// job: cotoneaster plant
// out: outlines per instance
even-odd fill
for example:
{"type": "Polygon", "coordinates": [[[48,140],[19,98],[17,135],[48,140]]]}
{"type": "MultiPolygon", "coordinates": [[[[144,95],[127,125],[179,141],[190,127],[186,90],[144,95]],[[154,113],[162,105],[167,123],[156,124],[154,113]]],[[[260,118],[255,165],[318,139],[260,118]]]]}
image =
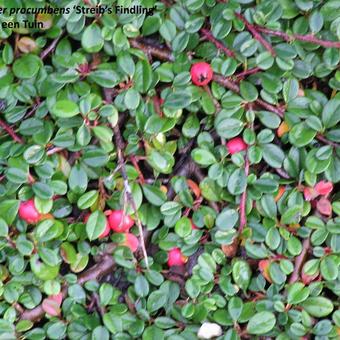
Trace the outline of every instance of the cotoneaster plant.
{"type": "Polygon", "coordinates": [[[334,340],[340,337],[340,236],[340,202],[338,190],[340,178],[340,94],[340,54],[339,5],[337,1],[263,0],[104,1],[0,0],[0,339],[124,339],[159,340],[218,339],[334,340]],[[24,20],[44,23],[34,28],[24,28],[24,20]],[[142,13],[144,6],[154,10],[147,15],[142,13]]]}

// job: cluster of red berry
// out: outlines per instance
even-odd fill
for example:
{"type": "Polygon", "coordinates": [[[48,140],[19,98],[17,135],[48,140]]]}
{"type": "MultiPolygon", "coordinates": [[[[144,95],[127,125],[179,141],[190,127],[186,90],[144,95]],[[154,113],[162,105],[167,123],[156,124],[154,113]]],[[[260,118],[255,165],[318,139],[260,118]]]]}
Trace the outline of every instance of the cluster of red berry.
{"type": "MultiPolygon", "coordinates": [[[[209,84],[213,77],[213,71],[211,67],[208,63],[204,62],[198,62],[193,64],[190,71],[191,77],[192,82],[197,86],[205,86],[209,84]]],[[[231,155],[245,150],[247,149],[247,145],[241,137],[237,137],[232,139],[227,142],[226,146],[228,150],[231,155]]]]}
{"type": "MultiPolygon", "coordinates": [[[[123,210],[108,210],[104,213],[107,216],[105,229],[99,237],[101,239],[107,237],[110,233],[111,230],[115,232],[124,234],[125,238],[121,245],[128,247],[134,253],[139,247],[139,240],[134,234],[130,232],[131,227],[136,223],[130,216],[125,214],[123,210]]],[[[51,217],[52,215],[47,216],[39,212],[35,206],[34,199],[32,199],[21,202],[19,208],[19,217],[27,223],[30,224],[36,224],[47,217],[51,217]]],[[[179,248],[174,248],[168,251],[168,263],[169,267],[174,266],[179,266],[185,264],[188,258],[184,256],[179,248]]],[[[89,212],[84,218],[84,222],[86,224],[91,214],[89,212]]],[[[198,228],[192,223],[193,230],[198,228]]]]}

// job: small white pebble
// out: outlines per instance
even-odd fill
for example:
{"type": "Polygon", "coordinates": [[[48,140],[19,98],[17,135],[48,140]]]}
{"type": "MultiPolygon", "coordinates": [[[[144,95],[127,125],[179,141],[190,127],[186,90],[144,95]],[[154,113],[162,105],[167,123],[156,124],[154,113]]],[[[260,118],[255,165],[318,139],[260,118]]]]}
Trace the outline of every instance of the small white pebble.
{"type": "Polygon", "coordinates": [[[202,324],[198,332],[198,338],[203,339],[210,339],[222,335],[222,330],[221,326],[215,323],[206,322],[202,324]]]}

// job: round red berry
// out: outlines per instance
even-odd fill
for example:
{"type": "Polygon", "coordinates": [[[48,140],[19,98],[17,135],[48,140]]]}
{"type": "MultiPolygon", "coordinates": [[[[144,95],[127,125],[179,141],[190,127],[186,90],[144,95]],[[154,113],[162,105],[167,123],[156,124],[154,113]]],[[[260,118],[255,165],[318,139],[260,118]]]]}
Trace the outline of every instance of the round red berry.
{"type": "Polygon", "coordinates": [[[232,155],[239,152],[243,151],[247,149],[247,145],[243,140],[243,139],[239,137],[235,137],[227,142],[226,145],[227,148],[230,154],[232,155]]]}
{"type": "Polygon", "coordinates": [[[180,266],[185,264],[187,260],[187,257],[183,255],[180,249],[178,248],[172,248],[168,253],[168,262],[167,262],[169,267],[174,266],[180,266]]]}
{"type": "Polygon", "coordinates": [[[110,228],[116,232],[127,232],[134,225],[134,221],[130,216],[125,214],[123,210],[113,210],[111,214],[109,216],[109,222],[110,228]]]}
{"type": "Polygon", "coordinates": [[[139,241],[137,237],[134,234],[130,233],[124,233],[125,238],[124,242],[121,243],[121,245],[123,245],[129,248],[130,248],[131,251],[134,252],[139,248],[139,241]]]}
{"type": "Polygon", "coordinates": [[[212,79],[213,75],[213,71],[211,67],[208,63],[204,62],[199,62],[192,65],[190,73],[191,73],[191,77],[193,84],[197,85],[198,86],[204,86],[208,84],[212,79]]]}
{"type": "Polygon", "coordinates": [[[38,211],[35,206],[34,199],[29,199],[31,200],[25,201],[20,203],[19,210],[19,217],[23,220],[27,222],[29,224],[35,224],[39,222],[40,221],[41,215],[38,211]]]}

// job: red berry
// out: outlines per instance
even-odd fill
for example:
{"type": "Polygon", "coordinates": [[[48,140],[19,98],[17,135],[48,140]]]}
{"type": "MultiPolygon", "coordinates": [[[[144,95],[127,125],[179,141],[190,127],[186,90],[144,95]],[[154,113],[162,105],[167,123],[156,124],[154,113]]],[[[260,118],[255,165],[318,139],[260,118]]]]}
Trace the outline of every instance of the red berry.
{"type": "MultiPolygon", "coordinates": [[[[104,231],[99,235],[99,239],[100,239],[104,238],[108,236],[111,230],[107,219],[106,218],[106,222],[104,231]]],[[[84,223],[86,224],[91,214],[92,213],[89,213],[85,215],[84,219],[84,223]]]]}
{"type": "Polygon", "coordinates": [[[125,215],[123,210],[113,210],[111,214],[109,216],[109,222],[110,228],[116,232],[127,232],[134,225],[134,221],[129,215],[125,215]]]}
{"type": "Polygon", "coordinates": [[[213,76],[213,71],[211,67],[208,63],[204,62],[199,62],[192,65],[190,73],[191,73],[191,77],[193,84],[197,85],[198,86],[204,86],[208,84],[211,80],[213,76]]]}
{"type": "Polygon", "coordinates": [[[123,245],[129,248],[130,248],[131,251],[134,252],[139,248],[139,241],[137,237],[134,234],[130,233],[124,233],[125,235],[125,241],[120,244],[123,245]]]}
{"type": "Polygon", "coordinates": [[[180,249],[178,248],[172,248],[168,253],[168,262],[167,262],[169,267],[174,266],[181,266],[187,262],[187,257],[183,255],[180,249]]]}
{"type": "Polygon", "coordinates": [[[29,200],[20,203],[19,210],[19,217],[25,221],[29,224],[35,224],[39,222],[41,217],[41,215],[37,210],[35,206],[33,198],[29,200]]]}
{"type": "Polygon", "coordinates": [[[247,149],[247,145],[243,140],[243,139],[239,137],[235,137],[227,142],[226,145],[227,148],[230,154],[232,155],[239,152],[243,151],[247,149]]]}

